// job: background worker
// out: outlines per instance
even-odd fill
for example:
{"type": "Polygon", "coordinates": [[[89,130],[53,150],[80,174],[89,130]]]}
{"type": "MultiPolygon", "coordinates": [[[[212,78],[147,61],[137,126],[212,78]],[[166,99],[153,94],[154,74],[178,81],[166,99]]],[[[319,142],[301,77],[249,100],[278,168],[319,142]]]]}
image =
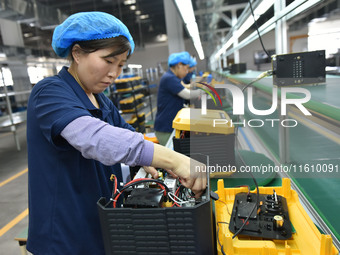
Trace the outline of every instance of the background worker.
{"type": "Polygon", "coordinates": [[[186,88],[191,88],[186,86],[186,85],[190,85],[191,81],[192,78],[195,72],[196,67],[197,63],[195,59],[192,57],[190,57],[190,62],[189,67],[188,74],[183,78],[182,83],[186,88]]]}
{"type": "Polygon", "coordinates": [[[71,61],[70,68],[64,66],[57,76],[45,78],[34,86],[29,99],[27,111],[27,124],[29,203],[29,222],[27,248],[34,255],[45,254],[86,254],[105,255],[98,212],[96,204],[100,197],[110,198],[113,187],[110,176],[115,173],[119,184],[122,180],[120,164],[152,166],[145,169],[157,178],[156,166],[165,169],[177,175],[185,186],[192,189],[198,197],[206,185],[205,173],[190,173],[193,162],[190,158],[159,145],[154,144],[143,139],[143,135],[134,131],[119,114],[118,110],[103,92],[120,74],[125,63],[134,50],[134,42],[126,26],[113,16],[102,12],[83,12],[72,15],[56,28],[53,34],[52,45],[55,52],[61,57],[68,57],[71,61]]]}
{"type": "Polygon", "coordinates": [[[201,94],[201,90],[190,90],[184,87],[181,82],[184,77],[188,74],[191,57],[188,52],[184,51],[185,52],[174,53],[169,56],[168,61],[169,70],[161,77],[158,91],[157,104],[157,111],[154,128],[157,138],[160,144],[165,145],[169,138],[173,130],[172,123],[178,111],[183,108],[184,101],[199,97],[201,94]]]}

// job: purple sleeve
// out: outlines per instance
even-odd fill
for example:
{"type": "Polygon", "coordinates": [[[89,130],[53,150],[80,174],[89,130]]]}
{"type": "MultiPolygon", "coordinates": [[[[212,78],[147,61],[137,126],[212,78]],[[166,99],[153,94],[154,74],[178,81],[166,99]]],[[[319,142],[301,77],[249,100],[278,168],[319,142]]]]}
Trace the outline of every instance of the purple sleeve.
{"type": "Polygon", "coordinates": [[[61,136],[69,142],[74,147],[81,152],[85,158],[98,160],[105,165],[113,165],[117,163],[124,163],[132,166],[137,165],[146,166],[150,166],[153,158],[154,147],[152,142],[145,140],[142,134],[125,129],[113,126],[96,118],[89,116],[82,116],[72,121],[65,127],[61,133],[61,136]]]}

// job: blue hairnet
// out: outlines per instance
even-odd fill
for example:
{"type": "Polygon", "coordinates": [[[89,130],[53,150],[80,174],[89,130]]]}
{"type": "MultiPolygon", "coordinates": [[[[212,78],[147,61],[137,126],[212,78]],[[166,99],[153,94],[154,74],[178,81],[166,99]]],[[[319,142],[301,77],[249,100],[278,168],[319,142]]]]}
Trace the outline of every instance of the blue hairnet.
{"type": "Polygon", "coordinates": [[[185,51],[177,53],[175,53],[171,54],[168,59],[168,66],[173,66],[179,63],[182,63],[189,66],[190,62],[191,57],[189,53],[185,51]]]}
{"type": "Polygon", "coordinates": [[[192,57],[191,56],[190,61],[189,67],[191,68],[196,66],[197,64],[196,60],[192,57]]]}
{"type": "Polygon", "coordinates": [[[72,15],[67,18],[64,22],[56,27],[53,34],[52,42],[52,46],[57,55],[61,57],[66,57],[69,53],[72,46],[74,42],[82,41],[86,41],[100,39],[104,39],[116,37],[121,36],[125,36],[129,41],[131,46],[131,50],[130,55],[134,50],[135,45],[131,35],[127,27],[118,19],[112,15],[102,12],[81,12],[72,15]]]}

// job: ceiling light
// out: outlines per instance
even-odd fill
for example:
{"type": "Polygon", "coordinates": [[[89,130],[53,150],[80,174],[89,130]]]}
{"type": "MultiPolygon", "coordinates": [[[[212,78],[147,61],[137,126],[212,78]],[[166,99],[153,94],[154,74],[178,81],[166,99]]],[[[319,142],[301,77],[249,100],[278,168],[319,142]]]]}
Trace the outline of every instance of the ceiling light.
{"type": "Polygon", "coordinates": [[[42,30],[52,30],[58,25],[46,25],[48,26],[43,26],[39,28],[42,30]]]}
{"type": "Polygon", "coordinates": [[[128,68],[135,68],[139,69],[142,68],[142,65],[134,64],[128,64],[128,68]]]}
{"type": "Polygon", "coordinates": [[[124,3],[124,5],[129,5],[137,3],[136,2],[136,0],[126,0],[122,3],[124,3]]]}
{"type": "Polygon", "coordinates": [[[310,23],[314,23],[326,21],[327,19],[327,17],[321,17],[319,18],[315,18],[310,21],[310,23]]]}
{"type": "Polygon", "coordinates": [[[194,42],[194,45],[201,61],[202,60],[205,58],[204,53],[201,42],[200,41],[198,42],[194,42]]]}
{"type": "Polygon", "coordinates": [[[32,37],[33,35],[33,33],[25,33],[23,34],[25,38],[32,37]]]}
{"type": "Polygon", "coordinates": [[[160,34],[156,36],[156,41],[161,42],[163,42],[167,40],[167,35],[165,34],[160,34]]]}
{"type": "Polygon", "coordinates": [[[149,15],[147,14],[143,15],[142,16],[141,14],[140,19],[145,19],[149,18],[149,15]]]}
{"type": "Polygon", "coordinates": [[[194,46],[198,54],[200,59],[203,60],[204,58],[204,54],[200,38],[199,33],[198,26],[196,22],[193,22],[186,25],[187,29],[187,30],[192,38],[194,46]]]}
{"type": "Polygon", "coordinates": [[[140,9],[139,11],[138,9],[135,13],[136,15],[140,15],[141,13],[140,9]]]}
{"type": "Polygon", "coordinates": [[[195,17],[191,0],[175,0],[177,6],[179,10],[181,15],[184,22],[184,23],[188,23],[195,22],[195,17]]]}
{"type": "Polygon", "coordinates": [[[131,5],[130,8],[130,10],[136,10],[136,6],[135,5],[131,5]]]}
{"type": "Polygon", "coordinates": [[[186,26],[188,32],[192,39],[195,48],[201,60],[204,59],[204,54],[200,38],[199,33],[198,27],[196,22],[193,8],[191,0],[175,0],[175,2],[182,18],[186,26]]]}
{"type": "Polygon", "coordinates": [[[196,22],[191,22],[193,23],[186,24],[187,28],[188,31],[191,37],[194,37],[200,34],[199,33],[198,27],[196,22]]]}

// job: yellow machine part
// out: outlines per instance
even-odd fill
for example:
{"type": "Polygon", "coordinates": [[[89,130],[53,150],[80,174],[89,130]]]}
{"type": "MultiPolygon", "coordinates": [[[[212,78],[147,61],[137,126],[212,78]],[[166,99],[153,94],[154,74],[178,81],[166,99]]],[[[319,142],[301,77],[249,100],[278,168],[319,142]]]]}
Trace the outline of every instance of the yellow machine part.
{"type": "Polygon", "coordinates": [[[203,115],[200,109],[186,108],[182,108],[177,114],[173,121],[172,127],[176,130],[175,135],[176,139],[180,137],[180,131],[190,131],[194,132],[207,133],[226,134],[226,135],[234,133],[234,126],[231,125],[231,120],[227,113],[221,110],[213,110],[207,109],[207,113],[203,115]],[[219,124],[214,126],[214,120],[225,120],[225,124],[221,124],[221,121],[219,121],[219,124]]]}
{"type": "MultiPolygon", "coordinates": [[[[289,218],[295,230],[290,239],[286,240],[276,240],[262,239],[257,237],[237,236],[232,240],[233,233],[229,229],[228,224],[223,224],[220,222],[229,223],[234,202],[235,194],[248,191],[247,187],[229,188],[225,188],[223,179],[218,180],[218,189],[216,193],[219,195],[219,200],[215,201],[215,211],[216,223],[220,223],[215,227],[218,232],[218,239],[223,247],[223,250],[226,255],[260,255],[264,254],[269,255],[335,255],[339,254],[335,246],[333,245],[331,236],[327,235],[321,234],[300,203],[297,192],[291,189],[289,178],[283,178],[281,187],[259,187],[259,194],[272,194],[274,188],[278,195],[285,197],[288,205],[289,218]]],[[[221,247],[217,241],[217,250],[219,255],[222,255],[221,247]]],[[[256,194],[256,190],[250,192],[256,194]]]]}

